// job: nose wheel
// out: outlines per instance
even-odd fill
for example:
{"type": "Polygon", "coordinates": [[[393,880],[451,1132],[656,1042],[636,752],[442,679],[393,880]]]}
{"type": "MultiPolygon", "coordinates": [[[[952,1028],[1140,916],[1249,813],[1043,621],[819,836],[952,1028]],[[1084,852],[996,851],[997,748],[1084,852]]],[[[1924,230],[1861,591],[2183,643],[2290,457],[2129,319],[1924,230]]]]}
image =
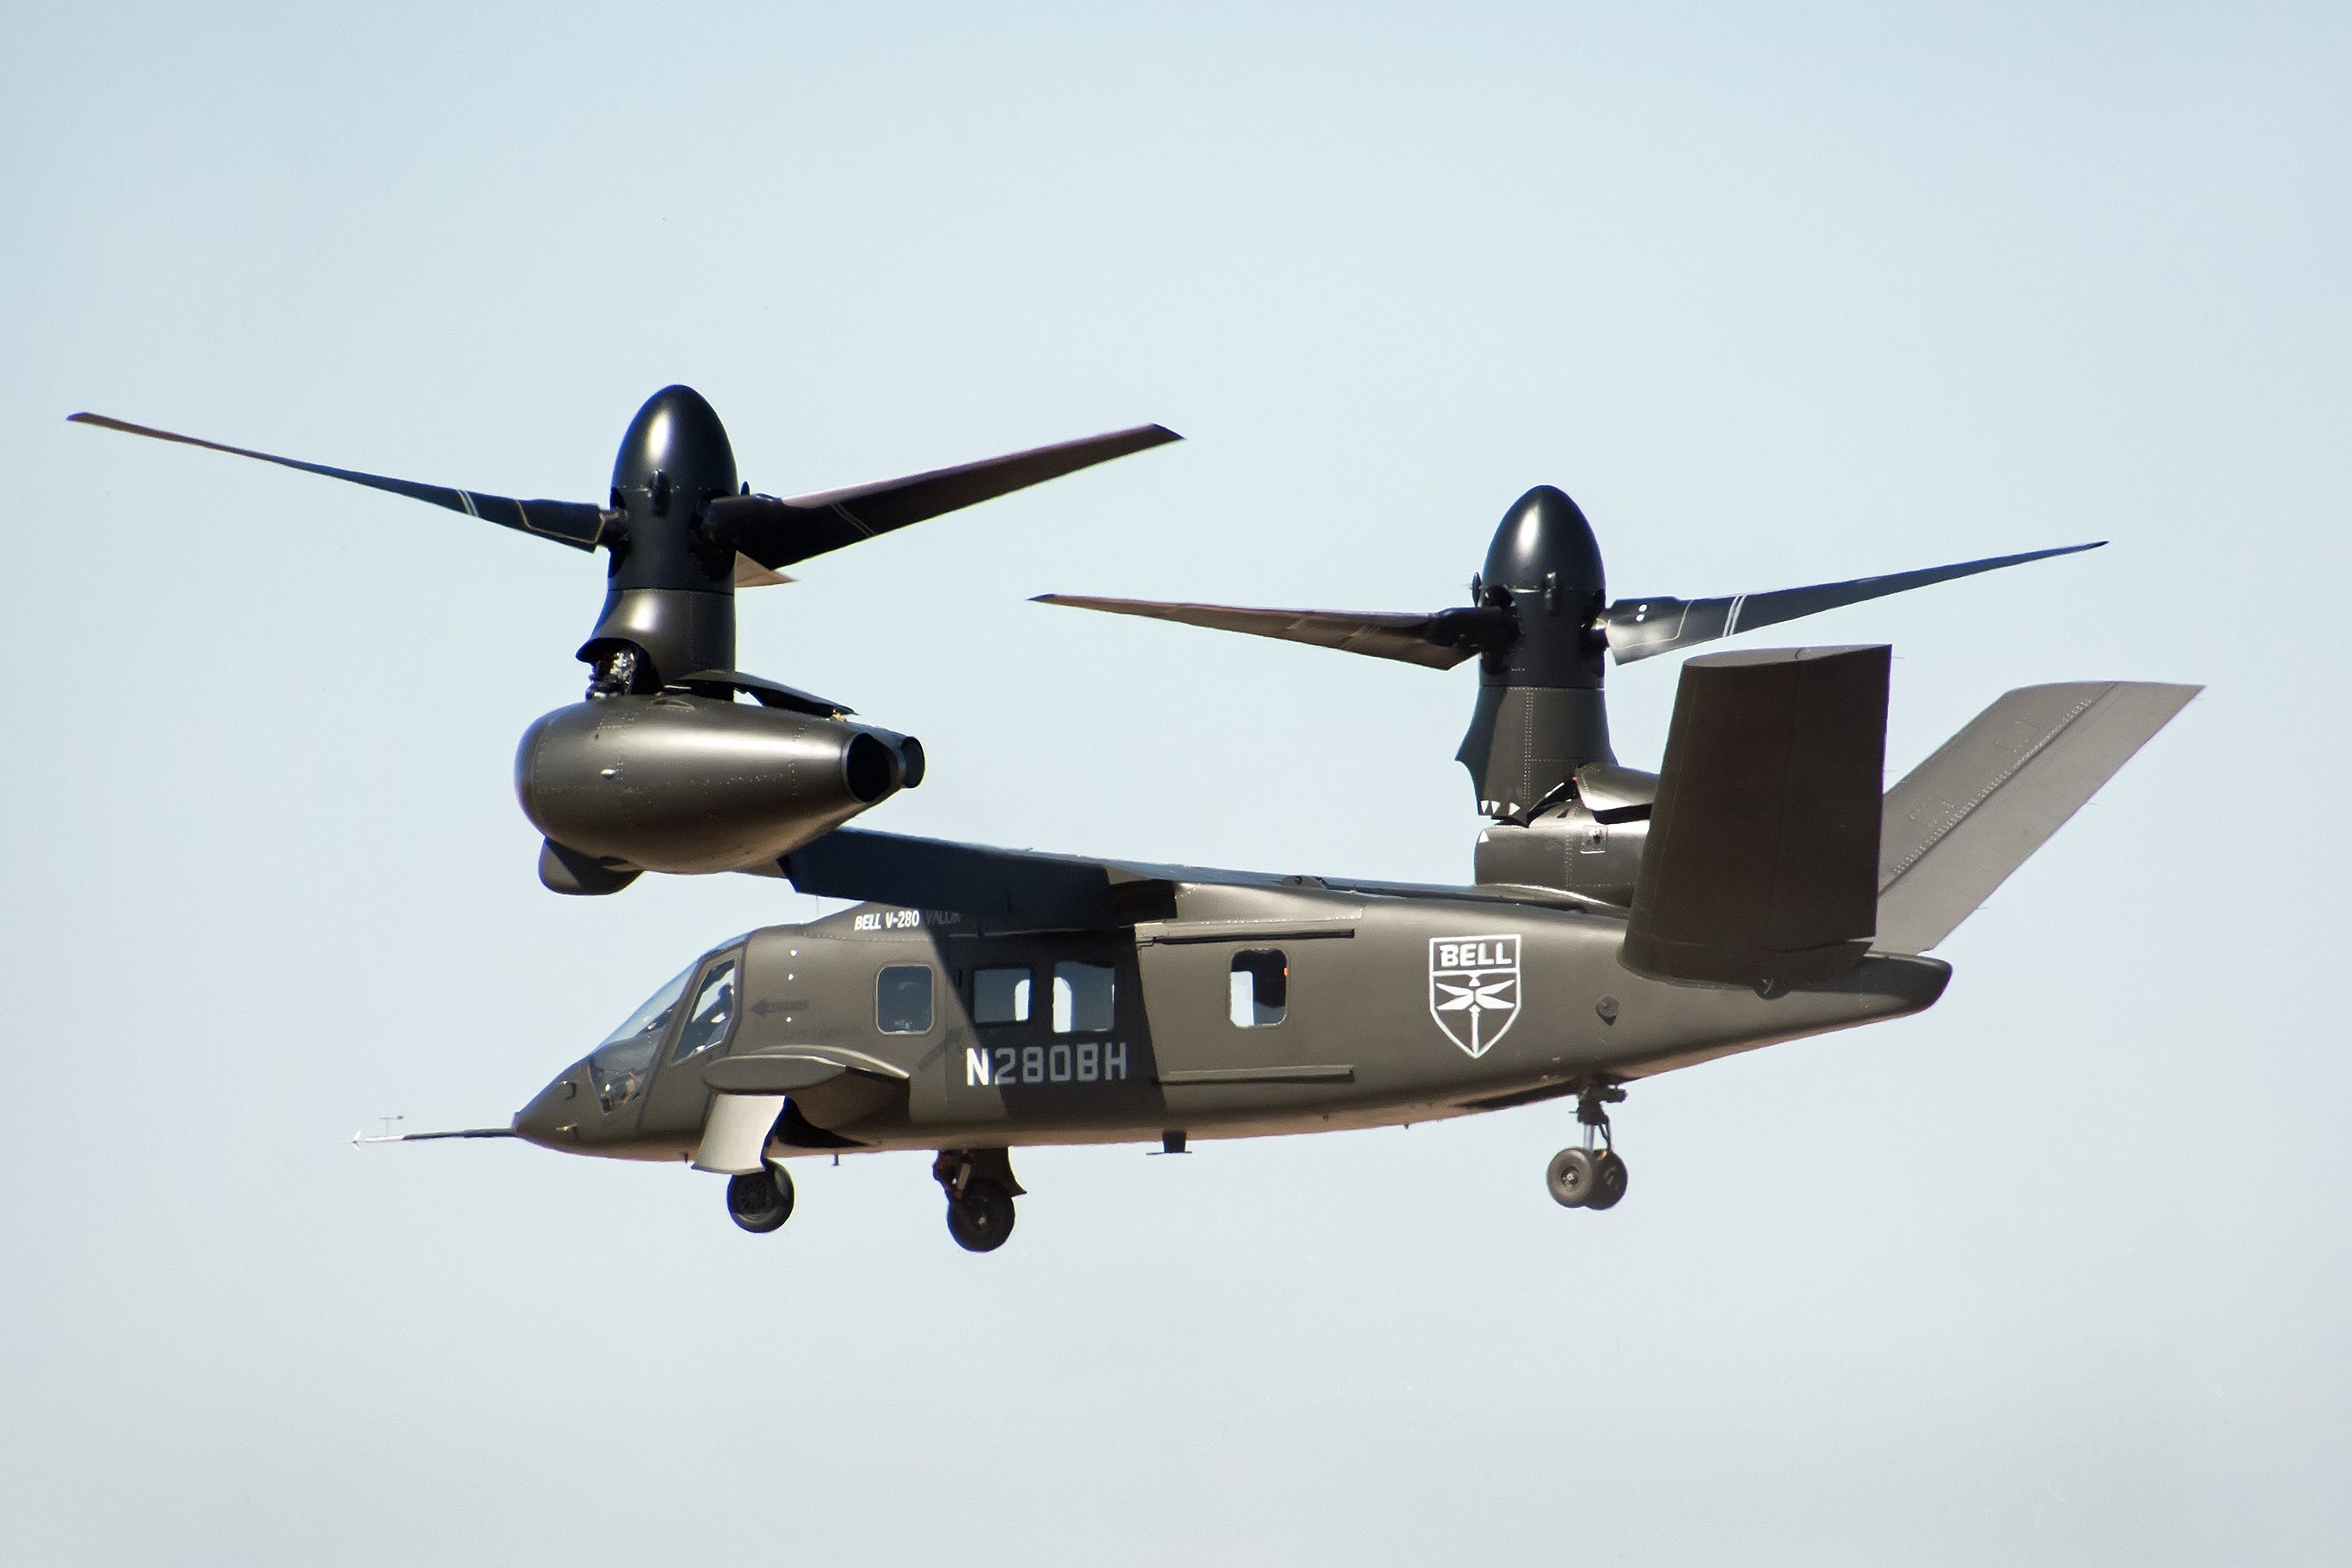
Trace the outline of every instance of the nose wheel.
{"type": "Polygon", "coordinates": [[[727,1206],[730,1216],[740,1228],[757,1234],[770,1233],[781,1228],[790,1216],[794,1204],[794,1188],[789,1173],[779,1166],[768,1166],[760,1171],[737,1174],[730,1178],[727,1190],[727,1206]]]}
{"type": "Polygon", "coordinates": [[[1580,1090],[1578,1116],[1584,1132],[1580,1145],[1562,1150],[1553,1157],[1547,1170],[1547,1185],[1553,1198],[1564,1207],[1604,1210],[1614,1206],[1624,1195],[1630,1180],[1626,1163],[1613,1149],[1606,1105],[1623,1102],[1624,1089],[1598,1080],[1590,1080],[1580,1090]]]}
{"type": "Polygon", "coordinates": [[[952,1237],[968,1251],[991,1252],[1007,1241],[1016,1221],[1014,1196],[1024,1191],[1013,1174],[1005,1149],[940,1152],[932,1172],[947,1197],[947,1224],[952,1237]]]}

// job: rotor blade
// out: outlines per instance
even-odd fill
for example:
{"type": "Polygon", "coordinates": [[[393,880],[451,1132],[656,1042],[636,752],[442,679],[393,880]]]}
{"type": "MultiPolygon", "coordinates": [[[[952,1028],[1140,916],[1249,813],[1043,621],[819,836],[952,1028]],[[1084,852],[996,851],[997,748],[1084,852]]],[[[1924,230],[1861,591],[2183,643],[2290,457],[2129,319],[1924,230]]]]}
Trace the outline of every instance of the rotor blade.
{"type": "Polygon", "coordinates": [[[332,478],[427,502],[583,550],[593,550],[603,536],[607,515],[594,504],[541,500],[520,500],[375,475],[306,462],[129,423],[92,413],[77,412],[68,421],[252,458],[306,472],[332,478]]]}
{"type": "Polygon", "coordinates": [[[752,495],[721,498],[710,503],[707,515],[712,533],[762,565],[774,570],[887,532],[1123,456],[1181,439],[1174,431],[1152,424],[911,476],[790,498],[752,495]]]}
{"type": "Polygon", "coordinates": [[[1854,580],[1727,597],[1686,601],[1668,597],[1618,601],[1602,613],[1601,625],[1613,657],[1622,664],[1871,599],[2020,563],[2095,549],[2105,541],[1854,580]]]}
{"type": "Polygon", "coordinates": [[[1147,617],[1286,640],[1413,663],[1433,668],[1450,668],[1493,647],[1507,646],[1514,627],[1508,611],[1479,607],[1457,608],[1433,614],[1330,612],[1306,610],[1246,608],[1212,605],[1054,595],[1036,595],[1034,602],[1147,617]]]}
{"type": "Polygon", "coordinates": [[[740,552],[735,555],[733,585],[739,589],[749,587],[786,584],[794,580],[788,575],[772,571],[740,552]]]}

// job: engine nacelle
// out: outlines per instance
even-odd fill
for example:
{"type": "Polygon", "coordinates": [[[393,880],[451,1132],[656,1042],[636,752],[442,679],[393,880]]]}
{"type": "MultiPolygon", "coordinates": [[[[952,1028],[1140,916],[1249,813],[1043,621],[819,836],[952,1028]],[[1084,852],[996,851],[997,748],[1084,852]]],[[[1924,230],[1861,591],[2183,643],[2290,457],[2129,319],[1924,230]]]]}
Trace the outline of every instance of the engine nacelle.
{"type": "Polygon", "coordinates": [[[1649,825],[1647,818],[1606,824],[1575,802],[1524,825],[1498,821],[1481,832],[1474,855],[1476,882],[1559,889],[1623,907],[1631,904],[1649,825]]]}
{"type": "Polygon", "coordinates": [[[1608,763],[1589,763],[1575,772],[1572,784],[1558,801],[1525,822],[1497,821],[1481,833],[1475,852],[1475,879],[1480,884],[1507,884],[1559,889],[1620,906],[1631,906],[1659,783],[1655,774],[1608,763]]]}
{"type": "Polygon", "coordinates": [[[922,749],[911,738],[848,721],[677,692],[585,700],[541,716],[523,734],[516,757],[516,788],[525,816],[550,841],[551,855],[578,872],[560,891],[602,891],[592,868],[600,864],[619,886],[637,869],[689,874],[740,870],[765,866],[920,779],[922,749]]]}

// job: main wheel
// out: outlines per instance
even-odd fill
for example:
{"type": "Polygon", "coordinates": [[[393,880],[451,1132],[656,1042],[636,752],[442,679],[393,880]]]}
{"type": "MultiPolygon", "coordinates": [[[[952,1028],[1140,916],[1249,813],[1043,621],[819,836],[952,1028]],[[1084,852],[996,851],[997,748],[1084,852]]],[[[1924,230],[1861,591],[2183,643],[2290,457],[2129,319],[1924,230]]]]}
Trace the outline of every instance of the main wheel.
{"type": "Polygon", "coordinates": [[[1612,1150],[1604,1149],[1594,1159],[1594,1187],[1584,1206],[1596,1210],[1605,1210],[1614,1206],[1625,1194],[1629,1179],[1626,1163],[1612,1150]]]}
{"type": "Polygon", "coordinates": [[[1016,1217],[1013,1198],[1001,1184],[986,1178],[974,1178],[968,1183],[961,1196],[950,1198],[947,1213],[947,1223],[955,1240],[968,1251],[985,1252],[1000,1247],[1010,1236],[1016,1217]]]}
{"type": "Polygon", "coordinates": [[[1597,1188],[1596,1162],[1591,1152],[1580,1147],[1571,1147],[1559,1152],[1550,1161],[1547,1173],[1548,1185],[1553,1198],[1564,1207],[1583,1207],[1591,1205],[1597,1188]]]}
{"type": "Polygon", "coordinates": [[[760,1171],[732,1175],[727,1187],[727,1205],[731,1219],[745,1231],[761,1234],[774,1232],[789,1219],[794,1202],[794,1188],[789,1173],[780,1167],[769,1166],[760,1171]]]}

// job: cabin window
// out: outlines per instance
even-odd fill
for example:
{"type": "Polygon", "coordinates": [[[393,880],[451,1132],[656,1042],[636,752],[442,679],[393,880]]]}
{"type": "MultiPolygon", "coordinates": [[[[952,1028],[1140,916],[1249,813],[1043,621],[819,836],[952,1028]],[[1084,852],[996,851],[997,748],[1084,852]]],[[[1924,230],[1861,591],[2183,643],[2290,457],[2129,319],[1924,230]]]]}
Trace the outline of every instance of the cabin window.
{"type": "Polygon", "coordinates": [[[932,970],[927,965],[886,966],[878,973],[877,987],[877,1027],[885,1034],[919,1035],[929,1032],[933,1023],[932,970]]]}
{"type": "Polygon", "coordinates": [[[993,967],[976,970],[973,981],[973,1023],[980,1025],[1027,1024],[1032,1016],[1033,978],[1029,968],[993,967]]]}
{"type": "Polygon", "coordinates": [[[708,970],[694,994],[694,1002],[687,1022],[672,1051],[671,1061],[678,1063],[725,1040],[736,1013],[736,963],[730,958],[708,970]]]}
{"type": "Polygon", "coordinates": [[[1055,964],[1052,1000],[1052,1028],[1057,1034],[1108,1032],[1115,1025],[1115,971],[1111,966],[1068,961],[1055,964]]]}
{"type": "Polygon", "coordinates": [[[1280,950],[1258,949],[1237,952],[1232,962],[1229,982],[1229,1016],[1237,1027],[1265,1027],[1281,1024],[1286,1014],[1288,972],[1286,955],[1280,950]]]}

